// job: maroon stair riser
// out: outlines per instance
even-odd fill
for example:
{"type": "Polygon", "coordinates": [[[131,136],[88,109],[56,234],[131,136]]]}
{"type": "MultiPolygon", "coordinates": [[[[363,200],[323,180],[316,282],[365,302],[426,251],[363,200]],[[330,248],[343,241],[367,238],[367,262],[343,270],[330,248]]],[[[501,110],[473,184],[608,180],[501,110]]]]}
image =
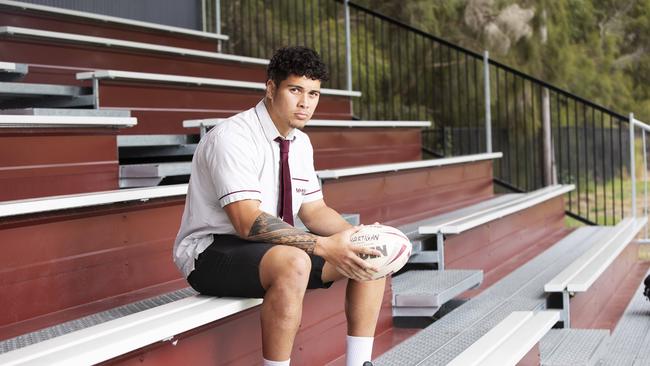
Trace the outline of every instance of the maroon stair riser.
{"type": "Polygon", "coordinates": [[[0,201],[4,201],[37,197],[118,189],[118,165],[116,139],[114,135],[93,135],[86,133],[80,134],[70,131],[70,136],[62,133],[44,134],[26,132],[0,135],[0,201]]]}
{"type": "Polygon", "coordinates": [[[180,198],[145,204],[119,204],[82,210],[75,212],[44,214],[4,222],[0,227],[0,245],[4,254],[1,259],[0,292],[17,294],[2,298],[2,308],[6,310],[0,316],[0,325],[5,325],[148,287],[170,281],[181,277],[172,262],[172,245],[179,226],[184,200],[180,198]]]}
{"type": "Polygon", "coordinates": [[[650,263],[639,262],[638,256],[639,244],[629,244],[607,268],[589,288],[586,292],[577,293],[572,297],[570,306],[571,316],[571,327],[576,328],[607,329],[613,332],[626,307],[616,306],[617,302],[629,303],[640,283],[643,279],[650,263]],[[633,291],[621,291],[626,287],[631,287],[633,291]]]}
{"type": "Polygon", "coordinates": [[[469,269],[480,269],[485,272],[489,272],[510,258],[517,255],[544,238],[548,234],[556,231],[562,228],[564,208],[562,197],[558,197],[504,217],[457,235],[449,235],[445,243],[445,263],[448,268],[469,269]]]}
{"type": "Polygon", "coordinates": [[[421,133],[419,128],[382,129],[376,128],[337,128],[309,127],[304,130],[309,136],[314,147],[315,169],[331,169],[346,166],[356,166],[417,160],[421,160],[421,133]]]}
{"type": "MultiPolygon", "coordinates": [[[[260,364],[262,356],[261,351],[260,308],[257,307],[215,322],[178,336],[178,341],[174,346],[170,341],[145,348],[106,363],[113,365],[175,365],[179,364],[242,365],[260,364]]],[[[294,343],[293,351],[291,357],[293,365],[322,365],[337,358],[345,352],[346,321],[344,311],[345,281],[339,281],[329,289],[308,291],[304,300],[302,323],[294,343]]],[[[376,333],[377,335],[389,330],[392,325],[391,306],[391,293],[389,285],[385,293],[376,333]]]]}
{"type": "Polygon", "coordinates": [[[162,45],[209,51],[217,51],[217,40],[207,39],[200,37],[186,35],[170,32],[107,22],[55,14],[5,8],[1,8],[0,13],[0,23],[4,26],[12,26],[83,35],[117,39],[162,45]]]}
{"type": "MultiPolygon", "coordinates": [[[[10,55],[10,61],[36,65],[59,65],[82,70],[95,69],[101,70],[106,69],[178,75],[258,82],[264,82],[266,78],[266,65],[243,63],[210,58],[117,47],[109,47],[68,42],[63,42],[47,39],[42,40],[10,39],[0,37],[0,53],[10,55]]],[[[25,80],[31,82],[44,82],[30,71],[25,80]]]]}
{"type": "Polygon", "coordinates": [[[492,161],[485,161],[458,165],[400,171],[392,173],[371,174],[324,181],[323,187],[326,203],[340,212],[349,212],[360,213],[362,223],[387,222],[398,224],[418,218],[430,217],[434,213],[458,203],[472,199],[488,198],[492,196],[492,161]]]}

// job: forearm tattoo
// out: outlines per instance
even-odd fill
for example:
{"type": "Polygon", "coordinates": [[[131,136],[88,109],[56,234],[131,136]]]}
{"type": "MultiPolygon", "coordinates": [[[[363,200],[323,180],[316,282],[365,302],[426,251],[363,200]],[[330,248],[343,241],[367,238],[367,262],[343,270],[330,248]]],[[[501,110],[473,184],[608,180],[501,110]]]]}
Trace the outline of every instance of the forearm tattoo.
{"type": "Polygon", "coordinates": [[[309,254],[313,254],[317,238],[315,235],[299,230],[278,218],[267,213],[263,212],[255,220],[246,239],[252,241],[257,241],[276,244],[293,246],[303,250],[309,254]]]}

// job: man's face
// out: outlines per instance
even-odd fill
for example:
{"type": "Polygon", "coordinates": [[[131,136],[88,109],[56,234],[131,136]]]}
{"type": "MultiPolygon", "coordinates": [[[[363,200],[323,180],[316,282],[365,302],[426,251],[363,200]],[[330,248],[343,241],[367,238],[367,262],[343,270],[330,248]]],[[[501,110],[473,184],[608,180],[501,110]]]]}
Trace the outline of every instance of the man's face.
{"type": "Polygon", "coordinates": [[[290,75],[276,87],[275,83],[271,80],[267,81],[267,107],[273,121],[281,134],[285,136],[289,133],[292,128],[302,129],[311,118],[318,104],[320,95],[320,80],[315,80],[302,76],[290,75]]]}

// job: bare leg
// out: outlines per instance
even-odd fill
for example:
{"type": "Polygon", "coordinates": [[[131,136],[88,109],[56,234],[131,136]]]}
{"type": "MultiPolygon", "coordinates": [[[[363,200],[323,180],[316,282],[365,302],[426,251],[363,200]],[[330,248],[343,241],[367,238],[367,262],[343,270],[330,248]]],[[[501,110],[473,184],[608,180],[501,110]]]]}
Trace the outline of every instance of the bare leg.
{"type": "Polygon", "coordinates": [[[293,247],[278,245],[268,251],[264,256],[260,264],[260,277],[262,285],[266,290],[261,312],[263,355],[266,360],[284,361],[290,358],[293,342],[301,321],[302,309],[302,304],[308,281],[311,268],[311,262],[309,256],[303,251],[293,247]]]}
{"type": "MultiPolygon", "coordinates": [[[[348,326],[348,335],[355,336],[373,337],[384,294],[385,284],[385,278],[373,281],[361,281],[349,280],[347,285],[345,309],[348,326]]],[[[323,273],[322,277],[324,281],[333,281],[344,278],[332,265],[326,263],[323,269],[323,273]]]]}

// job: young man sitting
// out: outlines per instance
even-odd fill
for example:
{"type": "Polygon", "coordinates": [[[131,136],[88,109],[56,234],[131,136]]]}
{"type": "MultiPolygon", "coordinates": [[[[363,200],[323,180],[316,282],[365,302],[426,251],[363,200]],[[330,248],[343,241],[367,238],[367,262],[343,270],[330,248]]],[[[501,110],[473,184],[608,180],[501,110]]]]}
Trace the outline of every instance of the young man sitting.
{"type": "Polygon", "coordinates": [[[193,288],[203,294],[224,297],[262,298],[261,323],[264,365],[289,365],[293,342],[301,321],[303,299],[306,289],[327,288],[335,281],[348,278],[345,307],[348,324],[347,351],[347,366],[360,366],[370,360],[375,328],[384,292],[385,280],[368,281],[374,269],[359,258],[359,254],[379,255],[375,250],[353,247],[348,237],[359,228],[353,227],[325,203],[313,165],[313,150],[309,138],[301,130],[312,116],[319,102],[321,82],[329,80],[326,68],[315,51],[302,47],[290,47],[277,50],[268,67],[265,98],[254,107],[223,121],[202,138],[193,157],[191,177],[181,226],[174,247],[174,261],[193,288]],[[296,213],[311,233],[296,229],[293,225],[296,213]]]}

